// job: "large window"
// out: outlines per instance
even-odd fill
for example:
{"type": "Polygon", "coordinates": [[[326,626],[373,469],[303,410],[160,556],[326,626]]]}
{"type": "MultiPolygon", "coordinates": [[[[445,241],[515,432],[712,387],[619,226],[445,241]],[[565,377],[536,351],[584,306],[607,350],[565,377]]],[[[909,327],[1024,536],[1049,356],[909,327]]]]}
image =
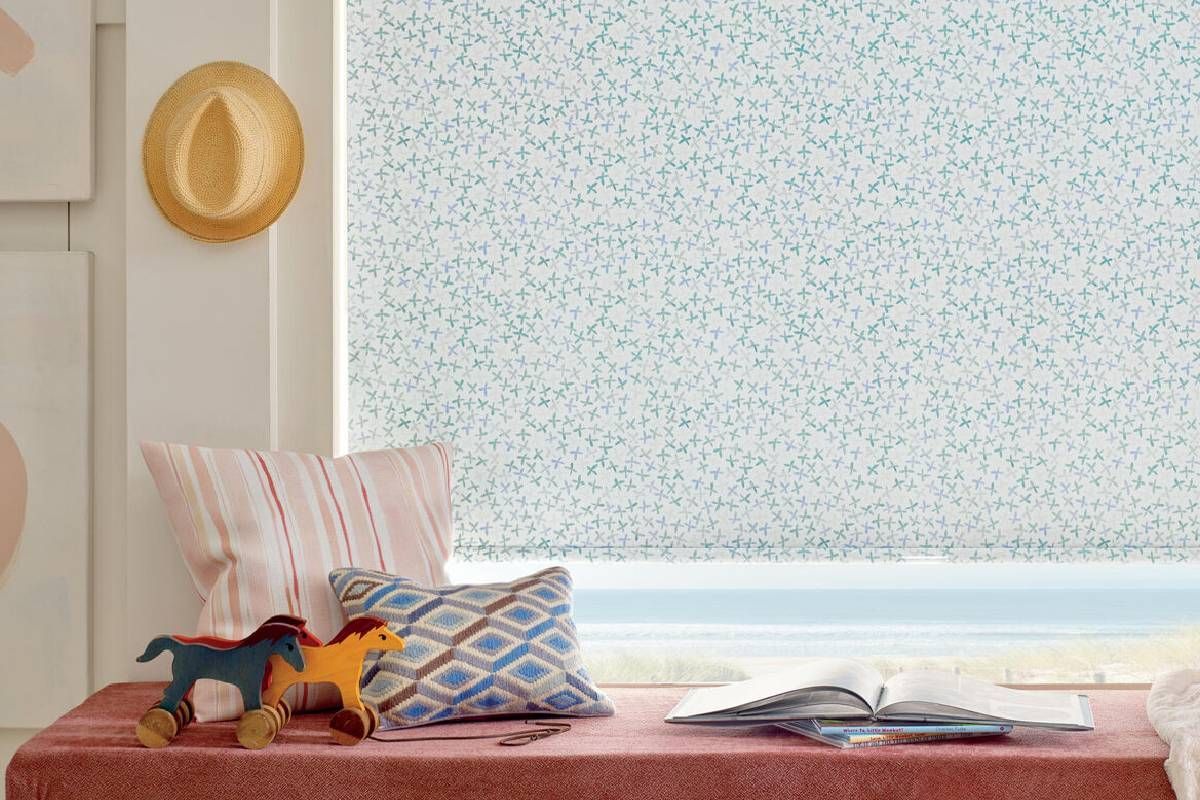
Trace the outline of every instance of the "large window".
{"type": "MultiPolygon", "coordinates": [[[[719,681],[759,675],[805,659],[835,656],[867,660],[885,673],[914,668],[956,670],[1001,683],[1108,683],[1147,682],[1166,669],[1194,668],[1200,661],[1200,565],[920,564],[573,564],[576,583],[576,618],[590,670],[603,681],[719,681]]],[[[476,562],[452,565],[453,580],[486,581],[510,578],[543,565],[531,563],[485,564],[476,562]]]]}
{"type": "MultiPolygon", "coordinates": [[[[357,448],[442,439],[455,445],[457,557],[466,560],[761,562],[945,560],[955,562],[1170,562],[1194,559],[1200,540],[1200,177],[1198,21],[1191,3],[976,3],[891,0],[845,3],[716,3],[654,0],[488,3],[351,0],[348,5],[350,443],[357,448]]],[[[832,606],[847,627],[881,603],[901,631],[946,598],[907,597],[903,605],[855,585],[832,606]]],[[[1118,618],[1113,592],[1063,598],[1061,626],[1086,628],[1085,607],[1118,618]]],[[[1039,623],[1017,599],[989,605],[1010,615],[1010,646],[1039,623]]],[[[745,614],[775,620],[779,602],[745,614]]],[[[913,648],[926,633],[896,634],[913,648]]]]}

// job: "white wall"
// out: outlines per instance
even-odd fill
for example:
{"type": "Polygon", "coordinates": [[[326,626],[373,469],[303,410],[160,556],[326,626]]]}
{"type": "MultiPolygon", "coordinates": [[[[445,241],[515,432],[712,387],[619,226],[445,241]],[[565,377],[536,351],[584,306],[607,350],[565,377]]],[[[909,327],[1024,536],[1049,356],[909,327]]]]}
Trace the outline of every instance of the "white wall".
{"type": "MultiPolygon", "coordinates": [[[[136,666],[133,658],[153,634],[193,630],[200,603],[183,566],[136,444],[144,437],[247,447],[280,447],[330,453],[335,447],[335,222],[338,192],[334,184],[337,0],[96,0],[96,193],[85,203],[0,204],[0,250],[89,250],[95,253],[93,283],[93,481],[91,686],[94,690],[115,681],[164,676],[165,665],[136,666]],[[273,74],[298,107],[306,138],[306,169],[293,204],[270,232],[224,246],[196,243],[161,219],[145,187],[140,150],[145,123],[160,94],[184,71],[217,58],[245,61],[273,74]]],[[[0,770],[33,731],[0,729],[0,770]]]]}
{"type": "MultiPolygon", "coordinates": [[[[167,527],[167,519],[138,449],[139,441],[156,439],[220,446],[263,448],[280,447],[329,453],[332,447],[333,201],[332,170],[334,1],[330,0],[211,0],[202,4],[172,0],[126,0],[126,129],[139,134],[159,97],[177,76],[200,63],[221,59],[243,61],[273,74],[298,107],[306,139],[305,172],[293,204],[270,233],[219,246],[191,240],[164,221],[145,188],[140,158],[140,135],[126,135],[126,344],[127,506],[125,654],[135,652],[154,634],[193,626],[200,606],[167,527]]],[[[163,664],[127,666],[127,673],[139,677],[161,677],[163,664]]]]}
{"type": "MultiPolygon", "coordinates": [[[[199,601],[167,530],[167,519],[141,457],[138,442],[149,439],[259,448],[270,446],[270,237],[262,235],[218,246],[189,239],[162,217],[145,188],[139,135],[126,136],[126,373],[127,479],[126,607],[139,610],[126,616],[126,652],[198,615],[199,601]]],[[[177,77],[198,64],[216,60],[238,60],[269,71],[271,48],[269,3],[220,0],[198,3],[126,0],[126,130],[141,131],[159,97],[177,77]],[[187,36],[167,35],[169,31],[187,31],[187,36]]],[[[135,669],[137,677],[160,676],[163,666],[157,663],[135,669]]]]}

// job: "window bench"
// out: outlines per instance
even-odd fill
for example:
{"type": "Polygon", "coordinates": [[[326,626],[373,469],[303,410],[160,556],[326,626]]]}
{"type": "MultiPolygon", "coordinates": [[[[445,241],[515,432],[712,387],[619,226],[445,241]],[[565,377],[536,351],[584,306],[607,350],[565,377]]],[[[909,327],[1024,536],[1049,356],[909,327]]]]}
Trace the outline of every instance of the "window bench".
{"type": "MultiPolygon", "coordinates": [[[[397,800],[574,799],[667,800],[804,798],[808,800],[896,800],[903,798],[1014,798],[1171,800],[1173,796],[1162,765],[1168,751],[1148,724],[1143,691],[1096,691],[1092,694],[1097,730],[1090,733],[1058,734],[1021,729],[1007,738],[842,751],[778,730],[707,729],[663,724],[662,717],[685,690],[678,688],[624,688],[610,690],[618,709],[616,717],[572,720],[572,731],[521,747],[505,747],[488,740],[399,743],[368,741],[351,748],[332,744],[326,729],[328,715],[298,715],[264,751],[244,750],[235,744],[234,723],[192,724],[164,750],[141,748],[132,732],[139,717],[160,696],[161,684],[127,683],[104,688],[24,745],[13,758],[6,779],[8,800],[159,798],[254,800],[258,798],[393,798],[397,800]]],[[[420,729],[413,736],[510,731],[522,725],[512,720],[420,729]]]]}

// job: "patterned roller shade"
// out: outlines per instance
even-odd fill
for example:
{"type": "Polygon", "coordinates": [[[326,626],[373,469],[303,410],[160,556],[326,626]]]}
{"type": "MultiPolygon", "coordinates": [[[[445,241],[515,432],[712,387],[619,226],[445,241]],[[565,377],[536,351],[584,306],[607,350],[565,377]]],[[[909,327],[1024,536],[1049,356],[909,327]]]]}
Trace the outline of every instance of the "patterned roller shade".
{"type": "Polygon", "coordinates": [[[491,2],[350,0],[348,22],[351,444],[357,449],[442,440],[455,443],[457,555],[466,558],[726,560],[860,559],[1177,560],[1200,551],[1200,18],[1190,0],[1037,1],[859,0],[776,2],[631,0],[491,2]]]}

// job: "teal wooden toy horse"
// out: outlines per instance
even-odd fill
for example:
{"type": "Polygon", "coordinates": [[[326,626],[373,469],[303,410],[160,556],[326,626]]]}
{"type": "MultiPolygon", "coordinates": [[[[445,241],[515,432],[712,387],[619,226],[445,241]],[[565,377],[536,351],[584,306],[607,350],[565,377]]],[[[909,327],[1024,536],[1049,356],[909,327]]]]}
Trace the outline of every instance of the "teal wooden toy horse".
{"type": "Polygon", "coordinates": [[[270,657],[276,655],[297,671],[304,671],[304,658],[299,644],[309,638],[302,619],[279,615],[270,619],[242,640],[227,640],[211,637],[158,636],[151,641],[137,661],[149,662],[164,652],[172,652],[172,679],[158,704],[145,713],[137,727],[138,739],[148,747],[164,747],[191,718],[190,702],[186,698],[196,680],[203,678],[215,679],[234,685],[241,693],[245,710],[238,726],[238,739],[244,746],[254,749],[266,746],[274,737],[282,723],[275,709],[263,709],[261,694],[264,677],[270,657]]]}

